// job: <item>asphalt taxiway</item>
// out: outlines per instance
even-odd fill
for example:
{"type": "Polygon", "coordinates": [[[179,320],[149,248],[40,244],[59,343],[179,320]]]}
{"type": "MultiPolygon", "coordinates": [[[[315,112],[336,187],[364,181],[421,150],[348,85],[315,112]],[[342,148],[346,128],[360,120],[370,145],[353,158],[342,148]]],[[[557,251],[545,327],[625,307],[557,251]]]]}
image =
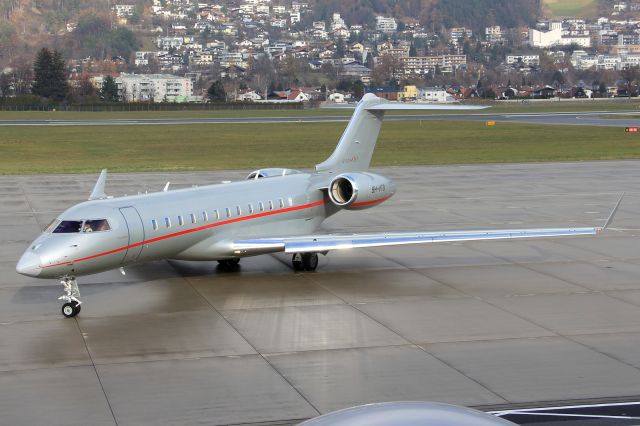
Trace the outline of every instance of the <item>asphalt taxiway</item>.
{"type": "MultiPolygon", "coordinates": [[[[87,198],[98,175],[0,176],[0,423],[9,425],[288,424],[337,409],[370,402],[402,400],[438,401],[493,410],[604,401],[638,401],[640,388],[640,161],[388,168],[377,170],[395,180],[399,192],[385,204],[367,211],[341,213],[326,222],[326,231],[438,230],[519,227],[602,225],[621,192],[627,193],[612,227],[599,236],[391,247],[329,253],[314,273],[292,273],[285,257],[268,255],[242,260],[239,271],[219,270],[214,262],[156,262],[79,279],[84,303],[82,313],[74,319],[61,318],[58,282],[23,277],[13,271],[18,257],[45,224],[65,208],[87,198]]],[[[170,179],[172,188],[244,178],[244,172],[111,174],[106,186],[110,196],[159,189],[170,179]]]]}
{"type": "MultiPolygon", "coordinates": [[[[491,113],[418,115],[414,114],[387,114],[384,121],[425,121],[444,120],[467,121],[491,121],[536,124],[567,125],[612,126],[628,127],[640,125],[638,111],[631,111],[609,112],[565,112],[543,113],[491,113]],[[628,118],[618,118],[627,114],[628,118]]],[[[43,120],[39,119],[29,120],[0,120],[0,126],[107,126],[138,125],[178,125],[201,124],[254,124],[348,122],[351,116],[331,115],[291,117],[247,117],[225,118],[188,118],[184,117],[151,119],[109,119],[43,120]]]]}

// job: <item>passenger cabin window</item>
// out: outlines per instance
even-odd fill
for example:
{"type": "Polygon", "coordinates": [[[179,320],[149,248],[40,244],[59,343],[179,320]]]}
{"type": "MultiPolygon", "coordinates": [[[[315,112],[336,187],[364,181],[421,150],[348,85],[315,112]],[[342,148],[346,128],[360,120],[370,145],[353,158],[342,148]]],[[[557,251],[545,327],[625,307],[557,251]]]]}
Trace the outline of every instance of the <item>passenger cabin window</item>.
{"type": "Polygon", "coordinates": [[[106,219],[99,219],[97,220],[86,220],[83,227],[83,232],[87,233],[90,232],[102,232],[111,230],[109,223],[106,219]]]}
{"type": "Polygon", "coordinates": [[[170,218],[166,217],[165,220],[165,224],[167,228],[170,228],[171,226],[171,222],[170,218]]]}
{"type": "Polygon", "coordinates": [[[151,220],[152,224],[153,230],[158,230],[158,222],[154,219],[151,220]]]}
{"type": "Polygon", "coordinates": [[[197,222],[195,214],[191,213],[190,215],[191,221],[192,224],[196,224],[197,222]]]}
{"type": "Polygon", "coordinates": [[[208,213],[205,211],[203,211],[202,214],[203,220],[204,222],[208,222],[208,213]]]}
{"type": "Polygon", "coordinates": [[[227,217],[231,217],[231,213],[229,208],[225,208],[226,214],[227,217]]]}
{"type": "Polygon", "coordinates": [[[284,208],[285,204],[284,206],[284,201],[281,197],[279,200],[279,204],[280,208],[284,208]]]}
{"type": "Polygon", "coordinates": [[[53,230],[53,233],[79,233],[81,229],[82,225],[82,221],[63,221],[53,230]]]}
{"type": "Polygon", "coordinates": [[[248,203],[248,208],[249,214],[252,214],[254,211],[252,203],[248,203]]]}
{"type": "Polygon", "coordinates": [[[263,202],[259,202],[259,211],[262,212],[264,211],[264,206],[263,202]]]}
{"type": "Polygon", "coordinates": [[[288,205],[291,207],[293,207],[293,201],[292,197],[289,197],[288,200],[288,205]]]}
{"type": "Polygon", "coordinates": [[[184,224],[184,220],[182,216],[180,214],[178,217],[178,222],[180,226],[183,226],[184,224]]]}
{"type": "Polygon", "coordinates": [[[240,206],[236,206],[236,211],[238,216],[241,216],[242,214],[242,212],[240,206]]]}
{"type": "Polygon", "coordinates": [[[218,211],[217,209],[213,211],[213,219],[215,220],[219,220],[220,218],[220,216],[218,211]]]}
{"type": "Polygon", "coordinates": [[[270,200],[268,201],[269,209],[269,210],[273,210],[274,206],[272,200],[270,200]]]}

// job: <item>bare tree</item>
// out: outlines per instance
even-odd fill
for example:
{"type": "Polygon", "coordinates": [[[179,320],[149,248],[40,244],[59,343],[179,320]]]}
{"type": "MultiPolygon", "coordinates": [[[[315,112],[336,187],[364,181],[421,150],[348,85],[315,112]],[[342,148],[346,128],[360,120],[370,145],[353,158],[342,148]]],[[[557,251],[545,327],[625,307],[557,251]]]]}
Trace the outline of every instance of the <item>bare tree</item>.
{"type": "Polygon", "coordinates": [[[265,74],[255,74],[251,80],[254,87],[258,92],[263,94],[263,98],[266,100],[268,96],[268,91],[272,81],[269,75],[265,74]]]}

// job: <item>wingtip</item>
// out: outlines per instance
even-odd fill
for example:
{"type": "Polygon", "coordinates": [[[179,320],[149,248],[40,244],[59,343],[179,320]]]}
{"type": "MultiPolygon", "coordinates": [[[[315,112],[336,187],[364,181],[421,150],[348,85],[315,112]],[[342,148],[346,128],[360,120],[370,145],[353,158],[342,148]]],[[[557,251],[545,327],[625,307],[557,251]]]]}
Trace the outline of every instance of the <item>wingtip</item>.
{"type": "Polygon", "coordinates": [[[603,231],[607,229],[611,224],[623,199],[625,195],[625,192],[622,192],[622,193],[613,209],[607,219],[604,225],[600,230],[603,231]]]}

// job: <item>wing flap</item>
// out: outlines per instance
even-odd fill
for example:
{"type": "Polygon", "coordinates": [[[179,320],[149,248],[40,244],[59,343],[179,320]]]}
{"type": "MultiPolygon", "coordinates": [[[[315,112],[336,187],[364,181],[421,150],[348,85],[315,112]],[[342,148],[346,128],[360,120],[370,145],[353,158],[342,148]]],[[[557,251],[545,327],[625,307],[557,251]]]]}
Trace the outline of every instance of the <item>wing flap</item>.
{"type": "Polygon", "coordinates": [[[373,233],[369,234],[335,234],[263,239],[251,239],[234,241],[234,253],[248,255],[275,252],[295,253],[316,252],[325,252],[333,250],[400,245],[445,242],[531,238],[585,235],[594,235],[598,233],[599,228],[588,227],[570,228],[511,229],[432,232],[373,233]]]}

